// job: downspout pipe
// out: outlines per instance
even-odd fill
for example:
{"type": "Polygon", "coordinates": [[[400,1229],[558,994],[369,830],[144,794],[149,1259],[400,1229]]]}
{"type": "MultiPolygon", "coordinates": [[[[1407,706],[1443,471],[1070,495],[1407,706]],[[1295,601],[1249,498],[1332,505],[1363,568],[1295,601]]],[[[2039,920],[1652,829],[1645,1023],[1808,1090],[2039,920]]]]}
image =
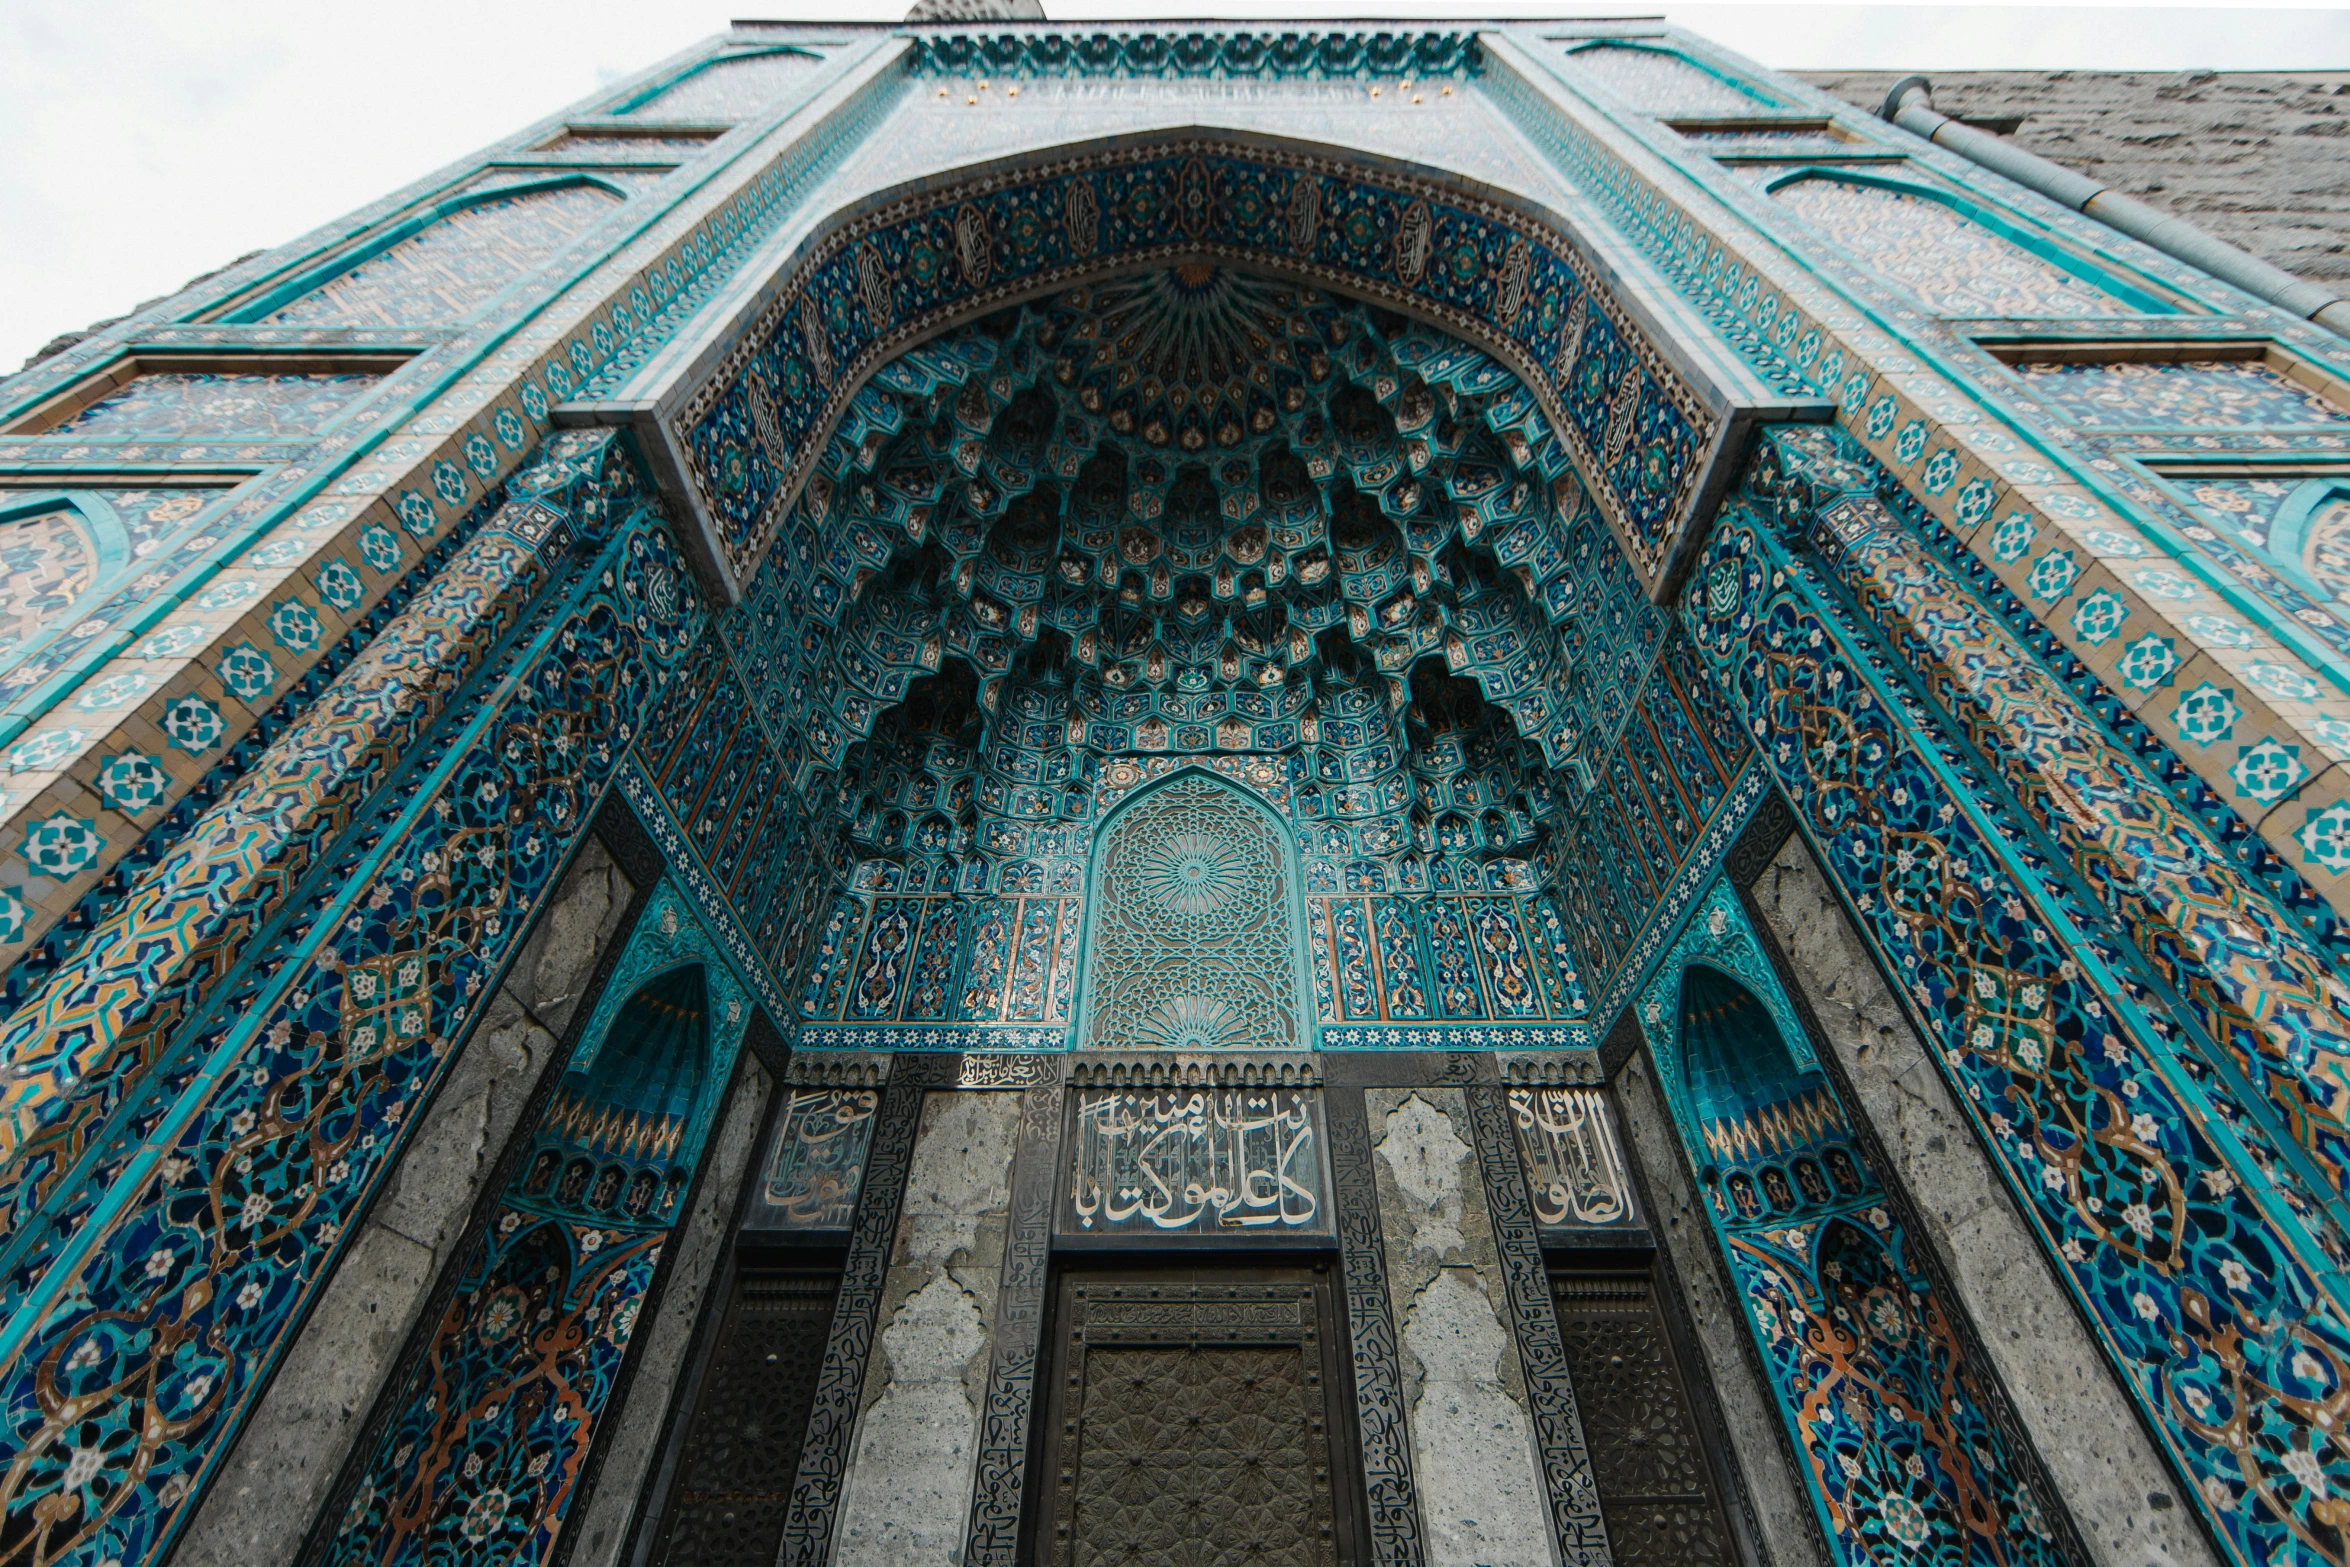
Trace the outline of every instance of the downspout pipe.
{"type": "Polygon", "coordinates": [[[2027,151],[2008,140],[1962,124],[1935,111],[1928,80],[1914,74],[1894,84],[1878,114],[1883,119],[2084,214],[2280,308],[2350,337],[2350,303],[2212,236],[2197,227],[2027,151]]]}

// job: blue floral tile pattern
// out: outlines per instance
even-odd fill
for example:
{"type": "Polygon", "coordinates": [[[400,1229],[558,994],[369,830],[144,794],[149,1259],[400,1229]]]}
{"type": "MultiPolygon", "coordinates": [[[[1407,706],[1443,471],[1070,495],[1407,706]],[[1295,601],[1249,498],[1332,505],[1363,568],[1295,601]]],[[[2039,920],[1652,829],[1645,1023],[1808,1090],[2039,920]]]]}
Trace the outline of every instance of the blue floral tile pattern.
{"type": "Polygon", "coordinates": [[[328,374],[160,373],[143,374],[46,432],[102,439],[181,440],[204,438],[298,438],[312,434],[379,383],[374,374],[328,374]]]}
{"type": "Polygon", "coordinates": [[[270,324],[350,326],[424,324],[460,319],[485,303],[607,213],[621,198],[597,186],[576,184],[519,193],[460,208],[280,308],[268,317],[270,324]]]}
{"type": "Polygon", "coordinates": [[[1776,106],[1760,92],[1751,91],[1667,49],[1604,43],[1575,49],[1565,57],[1573,74],[1593,81],[1645,113],[1655,115],[1698,116],[1750,114],[1776,106]]]}

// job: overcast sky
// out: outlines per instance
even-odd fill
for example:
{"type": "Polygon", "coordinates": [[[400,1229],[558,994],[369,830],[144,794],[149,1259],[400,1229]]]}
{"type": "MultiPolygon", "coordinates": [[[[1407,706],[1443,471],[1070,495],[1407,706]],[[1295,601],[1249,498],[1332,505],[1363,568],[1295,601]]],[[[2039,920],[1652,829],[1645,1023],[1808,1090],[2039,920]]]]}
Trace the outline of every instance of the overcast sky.
{"type": "MultiPolygon", "coordinates": [[[[126,310],[248,250],[275,246],[724,27],[733,14],[784,14],[753,0],[403,0],[390,4],[310,0],[6,0],[0,7],[0,375],[55,334],[126,310]]],[[[2350,9],[1712,4],[1667,7],[1667,17],[1776,67],[1943,70],[2002,68],[2350,70],[2350,9]]],[[[1397,6],[1362,0],[1124,4],[1109,0],[1045,0],[1055,19],[1187,15],[1236,17],[1639,14],[1655,6],[1397,6]]],[[[903,16],[906,0],[830,0],[794,15],[883,21],[903,16]]]]}

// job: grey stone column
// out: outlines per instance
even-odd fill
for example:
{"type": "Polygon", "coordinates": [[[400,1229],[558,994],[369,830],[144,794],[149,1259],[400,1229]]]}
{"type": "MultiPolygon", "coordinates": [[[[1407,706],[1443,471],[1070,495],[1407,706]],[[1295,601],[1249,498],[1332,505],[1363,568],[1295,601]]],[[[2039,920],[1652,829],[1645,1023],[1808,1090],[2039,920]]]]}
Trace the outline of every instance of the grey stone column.
{"type": "Polygon", "coordinates": [[[965,1091],[931,1093],[925,1103],[909,1167],[895,1249],[879,1309],[886,1321],[865,1379],[851,1467],[844,1483],[831,1567],[952,1567],[961,1554],[997,1314],[1010,1200],[1010,1176],[1021,1118],[1018,1093],[965,1091]]]}
{"type": "MultiPolygon", "coordinates": [[[[1544,1423],[1534,1406],[1510,1288],[1473,1147],[1475,1139],[1467,1095],[1458,1087],[1371,1088],[1365,1098],[1388,1282],[1400,1330],[1401,1396],[1407,1415],[1413,1478],[1423,1522],[1422,1553],[1430,1567],[1552,1567],[1558,1553],[1551,1480],[1542,1461],[1544,1423]]],[[[1584,1494],[1594,1503],[1586,1468],[1584,1494]]]]}
{"type": "Polygon", "coordinates": [[[856,1217],[787,1516],[777,1567],[829,1567],[877,1323],[884,1295],[924,1097],[922,1075],[895,1069],[883,1096],[864,1171],[856,1217]]]}
{"type": "Polygon", "coordinates": [[[1611,1560],[1599,1500],[1537,1235],[1531,1202],[1503,1088],[1483,1084],[1465,1090],[1492,1230],[1536,1431],[1538,1460],[1547,1486],[1551,1516],[1561,1560],[1569,1567],[1609,1567],[1611,1560]]]}
{"type": "Polygon", "coordinates": [[[1048,1278],[1052,1205],[1058,1188],[1063,1100],[1058,1060],[1051,1060],[1049,1080],[1021,1091],[1018,1141],[1010,1182],[1009,1225],[997,1293],[994,1335],[962,1567],[1014,1567],[1018,1545],[1048,1278]]]}
{"type": "Polygon", "coordinates": [[[1376,1567],[1420,1567],[1426,1559],[1401,1380],[1398,1346],[1364,1096],[1359,1088],[1338,1087],[1326,1090],[1325,1109],[1354,1380],[1359,1447],[1368,1506],[1371,1558],[1376,1567]]]}

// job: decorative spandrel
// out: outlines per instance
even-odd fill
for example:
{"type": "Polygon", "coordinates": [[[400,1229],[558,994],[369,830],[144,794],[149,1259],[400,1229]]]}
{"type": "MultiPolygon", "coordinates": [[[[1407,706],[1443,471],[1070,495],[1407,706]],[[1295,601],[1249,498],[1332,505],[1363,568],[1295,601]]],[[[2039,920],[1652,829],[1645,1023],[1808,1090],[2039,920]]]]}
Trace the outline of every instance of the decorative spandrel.
{"type": "Polygon", "coordinates": [[[1078,1090],[1073,1097],[1067,1180],[1058,1229],[1069,1237],[1185,1237],[1278,1242],[1333,1234],[1323,1149],[1323,1110],[1318,1089],[1207,1088],[1159,1090],[1078,1090]]]}
{"type": "Polygon", "coordinates": [[[778,1127],[772,1152],[747,1224],[758,1229],[848,1230],[853,1220],[880,1095],[871,1089],[794,1088],[778,1127]]]}
{"type": "Polygon", "coordinates": [[[1598,1089],[1571,1087],[1511,1088],[1507,1096],[1521,1151],[1536,1221],[1544,1229],[1631,1226],[1640,1222],[1633,1189],[1605,1097],[1598,1089]]]}
{"type": "Polygon", "coordinates": [[[1295,887],[1275,822],[1236,790],[1203,773],[1179,777],[1126,809],[1108,830],[1097,864],[1082,1046],[1111,1049],[1292,1049],[1304,1046],[1298,975],[1300,942],[1295,887]]]}

